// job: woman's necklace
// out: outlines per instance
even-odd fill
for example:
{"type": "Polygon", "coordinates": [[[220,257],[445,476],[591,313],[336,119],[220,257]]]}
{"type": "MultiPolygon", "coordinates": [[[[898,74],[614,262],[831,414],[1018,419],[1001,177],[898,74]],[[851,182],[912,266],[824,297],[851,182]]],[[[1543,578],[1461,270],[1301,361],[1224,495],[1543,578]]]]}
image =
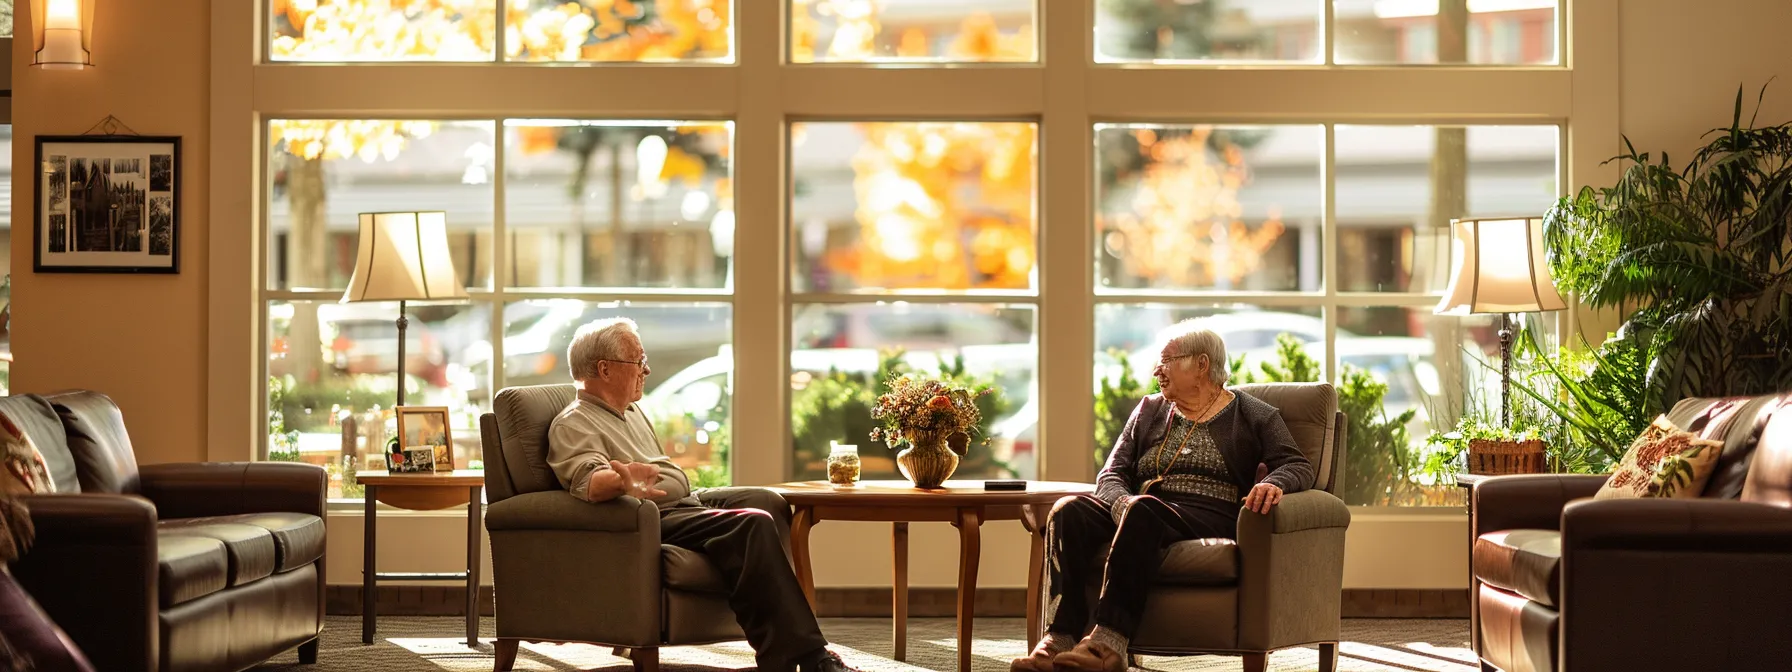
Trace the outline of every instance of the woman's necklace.
{"type": "MultiPolygon", "coordinates": [[[[1193,427],[1183,434],[1175,451],[1166,451],[1168,436],[1159,448],[1157,459],[1152,463],[1157,475],[1144,483],[1140,490],[1139,494],[1146,494],[1150,487],[1161,482],[1178,463],[1183,455],[1191,454],[1192,450],[1186,447],[1188,440],[1195,433],[1193,427]],[[1169,466],[1164,467],[1165,453],[1169,453],[1169,466]]],[[[1222,387],[1212,395],[1197,415],[1204,415],[1226,393],[1222,387]]],[[[1184,417],[1197,424],[1201,424],[1191,417],[1185,415],[1184,417]]],[[[1175,412],[1180,414],[1180,409],[1175,412]]]]}

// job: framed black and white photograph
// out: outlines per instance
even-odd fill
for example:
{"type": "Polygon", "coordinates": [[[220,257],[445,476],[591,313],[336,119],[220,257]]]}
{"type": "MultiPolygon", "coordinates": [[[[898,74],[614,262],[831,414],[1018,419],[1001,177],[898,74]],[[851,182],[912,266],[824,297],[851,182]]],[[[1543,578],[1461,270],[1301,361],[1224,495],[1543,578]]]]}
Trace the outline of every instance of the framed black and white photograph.
{"type": "Polygon", "coordinates": [[[179,273],[180,170],[180,138],[171,136],[107,136],[38,136],[36,143],[36,163],[34,268],[35,272],[127,273],[179,273]]]}

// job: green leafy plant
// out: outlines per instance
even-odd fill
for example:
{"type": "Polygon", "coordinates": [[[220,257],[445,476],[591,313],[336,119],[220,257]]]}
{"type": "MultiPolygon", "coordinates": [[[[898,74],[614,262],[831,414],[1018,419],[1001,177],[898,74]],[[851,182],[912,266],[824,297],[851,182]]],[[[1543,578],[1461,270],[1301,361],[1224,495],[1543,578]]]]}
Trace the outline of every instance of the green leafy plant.
{"type": "Polygon", "coordinates": [[[295,428],[288,428],[286,420],[288,405],[292,390],[291,377],[270,376],[268,380],[269,409],[268,413],[269,449],[268,460],[273,461],[300,461],[298,445],[300,431],[295,428]]]}
{"type": "Polygon", "coordinates": [[[1462,416],[1452,429],[1446,432],[1434,430],[1425,440],[1425,444],[1429,449],[1423,459],[1422,473],[1448,478],[1458,472],[1468,452],[1470,442],[1476,440],[1509,441],[1543,440],[1543,431],[1538,426],[1506,425],[1500,424],[1498,418],[1482,413],[1473,413],[1462,416]]]}
{"type": "Polygon", "coordinates": [[[1713,139],[1677,171],[1664,153],[1657,161],[1625,140],[1626,153],[1611,159],[1625,166],[1619,181],[1609,188],[1587,188],[1558,202],[1545,217],[1545,233],[1552,271],[1561,289],[1574,292],[1593,307],[1615,307],[1630,312],[1620,333],[1636,339],[1647,363],[1642,411],[1650,415],[1665,411],[1681,398],[1693,396],[1753,395],[1792,388],[1792,244],[1792,129],[1792,122],[1765,127],[1741,124],[1743,94],[1738,88],[1731,125],[1706,134],[1713,139]]]}
{"type": "MultiPolygon", "coordinates": [[[[881,352],[878,370],[870,374],[850,374],[835,370],[811,378],[792,395],[792,429],[796,476],[803,479],[825,477],[825,458],[831,449],[831,442],[852,437],[868,437],[877,423],[871,415],[884,381],[915,371],[904,360],[900,349],[881,352]]],[[[990,378],[965,374],[964,359],[960,356],[940,361],[939,374],[977,393],[976,406],[980,416],[976,433],[987,436],[994,419],[1008,415],[1012,404],[990,378]]],[[[1011,464],[996,458],[991,447],[973,442],[958,469],[966,473],[990,473],[1006,476],[1016,474],[1011,464]]],[[[894,461],[864,459],[863,479],[899,478],[894,461]]],[[[882,441],[870,441],[873,446],[886,447],[882,441]]],[[[861,448],[861,456],[872,452],[861,448]]]]}
{"type": "MultiPolygon", "coordinates": [[[[1423,459],[1411,444],[1407,427],[1418,412],[1414,409],[1389,417],[1383,403],[1389,388],[1367,371],[1348,365],[1343,367],[1336,383],[1340,409],[1349,420],[1344,488],[1338,495],[1351,505],[1380,505],[1410,500],[1419,490],[1414,477],[1422,472],[1423,459]]],[[[1157,380],[1151,379],[1148,386],[1133,376],[1124,355],[1116,355],[1122,369],[1117,382],[1101,381],[1096,397],[1096,463],[1103,463],[1134,407],[1143,396],[1158,392],[1157,380]]],[[[1320,362],[1308,354],[1301,342],[1287,333],[1278,337],[1275,358],[1261,363],[1256,371],[1248,370],[1243,356],[1230,358],[1228,366],[1230,384],[1285,382],[1314,382],[1322,379],[1320,362]]]]}
{"type": "Polygon", "coordinates": [[[732,485],[731,466],[730,460],[731,442],[728,424],[721,424],[716,430],[708,434],[711,456],[710,463],[699,466],[692,470],[686,470],[693,488],[706,488],[727,487],[732,485]]]}
{"type": "MultiPolygon", "coordinates": [[[[1389,418],[1383,406],[1388,387],[1369,372],[1347,364],[1341,368],[1335,384],[1340,409],[1349,423],[1344,469],[1347,476],[1343,481],[1344,487],[1338,494],[1349,505],[1381,505],[1409,500],[1418,488],[1413,476],[1420,473],[1423,459],[1412,447],[1407,427],[1417,412],[1413,408],[1389,418]]],[[[1262,363],[1256,372],[1246,371],[1241,358],[1230,363],[1231,384],[1282,382],[1312,382],[1320,380],[1321,365],[1297,339],[1287,333],[1277,337],[1276,358],[1262,363]]]]}
{"type": "Polygon", "coordinates": [[[1094,451],[1097,468],[1103,466],[1133,411],[1143,397],[1160,391],[1157,379],[1148,377],[1143,384],[1132,374],[1128,355],[1123,351],[1115,349],[1109,352],[1117,361],[1119,375],[1112,381],[1104,377],[1099,381],[1095,399],[1094,451]]]}
{"type": "Polygon", "coordinates": [[[1628,446],[1656,415],[1647,411],[1645,372],[1647,368],[1645,348],[1633,339],[1611,335],[1598,347],[1563,347],[1553,354],[1545,353],[1533,334],[1525,330],[1517,341],[1518,349],[1528,363],[1525,375],[1515,377],[1512,387],[1560,421],[1559,437],[1551,442],[1551,456],[1556,470],[1572,473],[1604,473],[1621,458],[1628,446]]]}

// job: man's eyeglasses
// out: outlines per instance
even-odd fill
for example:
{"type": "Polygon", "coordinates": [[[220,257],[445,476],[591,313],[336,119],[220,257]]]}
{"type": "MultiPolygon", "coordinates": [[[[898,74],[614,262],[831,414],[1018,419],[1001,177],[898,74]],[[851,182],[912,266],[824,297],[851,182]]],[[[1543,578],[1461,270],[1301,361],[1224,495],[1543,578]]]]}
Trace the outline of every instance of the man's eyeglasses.
{"type": "Polygon", "coordinates": [[[644,355],[640,360],[636,361],[629,360],[601,359],[599,361],[609,362],[634,365],[640,367],[645,368],[647,364],[647,359],[644,355]]]}

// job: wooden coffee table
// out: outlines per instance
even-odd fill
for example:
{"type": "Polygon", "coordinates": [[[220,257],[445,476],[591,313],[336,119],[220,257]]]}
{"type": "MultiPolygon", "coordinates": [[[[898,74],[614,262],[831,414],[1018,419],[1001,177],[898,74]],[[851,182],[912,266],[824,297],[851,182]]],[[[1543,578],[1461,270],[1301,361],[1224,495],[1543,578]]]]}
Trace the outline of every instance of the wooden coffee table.
{"type": "Polygon", "coordinates": [[[986,491],[981,480],[949,481],[941,489],[921,490],[907,481],[865,481],[852,486],[836,486],[824,481],[800,482],[770,486],[793,506],[791,544],[796,570],[810,604],[816,606],[809,546],[810,529],[823,520],[891,522],[893,526],[894,569],[893,586],[893,658],[901,662],[906,656],[908,556],[908,523],[913,522],[949,522],[959,529],[960,543],[959,599],[957,606],[959,670],[970,671],[972,628],[980,551],[980,524],[992,520],[1019,520],[1032,535],[1027,585],[1027,633],[1029,651],[1041,636],[1041,579],[1043,567],[1045,522],[1053,504],[1063,496],[1093,492],[1093,484],[1029,481],[1025,491],[986,491]]]}

